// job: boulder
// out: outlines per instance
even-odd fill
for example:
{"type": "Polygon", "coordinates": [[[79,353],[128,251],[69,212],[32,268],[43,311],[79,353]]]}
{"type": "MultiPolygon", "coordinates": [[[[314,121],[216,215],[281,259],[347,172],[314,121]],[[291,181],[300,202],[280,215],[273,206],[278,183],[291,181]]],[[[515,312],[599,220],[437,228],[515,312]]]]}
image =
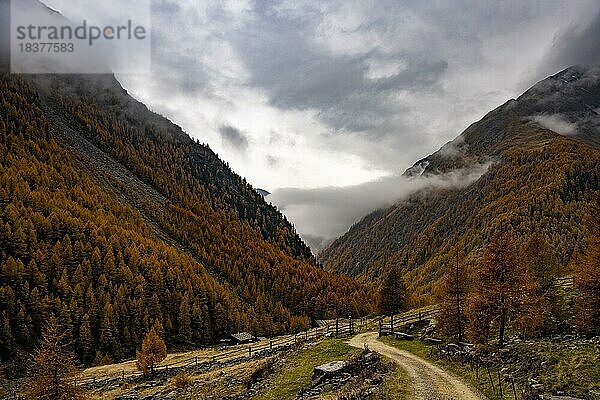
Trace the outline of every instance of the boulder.
{"type": "Polygon", "coordinates": [[[342,374],[348,365],[348,361],[333,361],[328,363],[315,367],[313,372],[312,381],[316,382],[320,381],[324,379],[328,379],[342,374]]]}

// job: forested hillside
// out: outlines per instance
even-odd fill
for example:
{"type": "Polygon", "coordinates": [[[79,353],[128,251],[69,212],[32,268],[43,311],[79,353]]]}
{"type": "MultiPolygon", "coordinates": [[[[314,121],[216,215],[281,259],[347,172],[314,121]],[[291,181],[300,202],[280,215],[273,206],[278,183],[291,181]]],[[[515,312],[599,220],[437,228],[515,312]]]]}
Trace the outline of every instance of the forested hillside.
{"type": "Polygon", "coordinates": [[[283,216],[217,158],[211,150],[191,140],[179,129],[128,97],[112,77],[24,77],[0,76],[0,354],[1,360],[19,364],[37,343],[43,323],[54,314],[69,334],[80,361],[87,364],[133,356],[143,337],[153,325],[170,344],[209,345],[229,333],[243,329],[265,336],[300,329],[318,318],[364,314],[371,311],[371,292],[350,278],[325,272],[316,266],[309,251],[283,216]]]}
{"type": "Polygon", "coordinates": [[[462,135],[436,153],[420,161],[407,171],[408,176],[423,171],[423,175],[440,174],[458,168],[466,168],[474,162],[494,161],[487,173],[469,187],[423,191],[387,209],[378,210],[367,216],[319,255],[327,270],[340,272],[366,280],[376,280],[392,266],[399,265],[404,272],[406,281],[421,303],[430,301],[432,285],[442,277],[445,268],[455,259],[457,247],[461,258],[470,264],[480,257],[480,250],[499,228],[514,232],[518,246],[524,244],[533,233],[539,232],[547,237],[552,249],[564,267],[587,246],[583,220],[591,192],[600,190],[600,150],[595,144],[600,138],[598,109],[600,105],[600,73],[598,68],[577,67],[566,70],[539,83],[518,99],[504,104],[467,129],[462,135]],[[577,126],[577,131],[568,136],[562,135],[537,122],[540,115],[560,117],[577,126]]]}

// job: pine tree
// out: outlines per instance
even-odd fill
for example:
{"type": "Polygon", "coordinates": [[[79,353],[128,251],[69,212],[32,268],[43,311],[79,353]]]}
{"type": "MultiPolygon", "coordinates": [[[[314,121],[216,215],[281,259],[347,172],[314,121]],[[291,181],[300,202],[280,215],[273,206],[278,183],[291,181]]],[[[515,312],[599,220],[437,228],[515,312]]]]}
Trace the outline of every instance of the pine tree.
{"type": "Polygon", "coordinates": [[[574,284],[580,293],[576,303],[576,320],[577,324],[582,331],[593,333],[600,333],[600,194],[595,194],[595,202],[590,206],[588,221],[588,228],[590,235],[588,242],[587,250],[581,266],[574,271],[574,284]]]}
{"type": "Polygon", "coordinates": [[[154,370],[159,363],[166,358],[167,352],[165,342],[158,336],[153,327],[144,339],[141,347],[141,351],[137,352],[137,368],[145,374],[152,376],[154,375],[154,370]]]}
{"type": "Polygon", "coordinates": [[[186,293],[182,300],[179,308],[178,321],[179,334],[178,336],[180,341],[185,342],[189,342],[192,337],[191,318],[190,314],[191,312],[189,302],[189,295],[186,293]]]}
{"type": "Polygon", "coordinates": [[[75,381],[79,372],[75,366],[75,356],[71,352],[67,351],[64,341],[64,337],[60,330],[59,324],[55,318],[51,318],[47,325],[44,328],[42,339],[40,344],[33,356],[34,365],[30,371],[23,394],[27,399],[38,400],[72,400],[82,398],[81,389],[77,387],[75,381]]]}
{"type": "Polygon", "coordinates": [[[78,349],[80,356],[82,362],[87,365],[91,362],[94,355],[93,349],[94,341],[92,334],[89,315],[86,313],[82,319],[79,332],[78,349]]]}
{"type": "Polygon", "coordinates": [[[511,321],[518,313],[521,299],[525,289],[523,285],[526,271],[517,259],[517,253],[514,240],[510,234],[500,234],[494,237],[485,249],[483,259],[477,270],[472,290],[469,297],[467,311],[470,322],[468,328],[469,335],[475,343],[484,344],[490,340],[492,329],[498,329],[498,347],[503,347],[505,339],[505,333],[511,321]]]}
{"type": "Polygon", "coordinates": [[[0,322],[0,347],[1,353],[8,357],[13,355],[13,353],[15,346],[15,340],[12,331],[8,315],[6,311],[2,311],[2,316],[0,322]]]}
{"type": "Polygon", "coordinates": [[[436,332],[446,338],[451,338],[459,342],[464,341],[465,328],[467,324],[466,307],[466,296],[468,284],[468,277],[459,261],[458,250],[456,253],[456,259],[451,262],[447,269],[444,277],[441,282],[436,296],[439,304],[439,312],[437,316],[436,332]]]}
{"type": "Polygon", "coordinates": [[[391,316],[393,318],[394,315],[406,310],[408,303],[408,293],[404,281],[402,277],[400,268],[397,266],[393,266],[384,277],[379,294],[379,308],[382,314],[391,316]]]}
{"type": "Polygon", "coordinates": [[[523,285],[525,289],[521,303],[521,310],[515,321],[514,325],[525,337],[533,337],[538,336],[549,330],[553,325],[553,319],[560,319],[562,309],[556,286],[556,280],[558,269],[558,261],[544,238],[540,233],[536,232],[526,243],[520,256],[527,273],[523,277],[523,285]]]}

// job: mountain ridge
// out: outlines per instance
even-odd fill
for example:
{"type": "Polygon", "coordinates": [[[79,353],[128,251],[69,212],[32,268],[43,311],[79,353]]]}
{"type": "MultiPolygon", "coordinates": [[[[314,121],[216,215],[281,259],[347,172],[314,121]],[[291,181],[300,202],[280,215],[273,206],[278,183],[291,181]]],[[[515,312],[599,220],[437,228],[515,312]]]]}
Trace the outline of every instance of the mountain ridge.
{"type": "Polygon", "coordinates": [[[302,330],[318,319],[347,315],[361,316],[373,310],[371,291],[351,278],[323,271],[287,220],[243,179],[232,172],[209,148],[198,143],[130,97],[111,76],[13,76],[0,74],[0,304],[0,358],[18,375],[25,354],[35,346],[43,325],[52,315],[58,318],[76,345],[78,360],[86,365],[133,356],[147,330],[154,326],[172,347],[208,345],[235,331],[246,330],[262,336],[302,330]]]}
{"type": "Polygon", "coordinates": [[[427,302],[434,284],[442,275],[457,245],[461,250],[461,255],[467,263],[475,264],[478,251],[486,242],[486,235],[503,224],[520,234],[519,242],[539,227],[547,235],[562,263],[567,264],[574,253],[584,250],[583,218],[586,193],[598,190],[600,155],[599,145],[600,133],[596,128],[600,123],[595,108],[600,107],[600,68],[596,66],[574,66],[560,72],[538,83],[516,99],[510,100],[488,113],[435,153],[418,161],[405,172],[406,176],[435,176],[490,160],[496,161],[480,179],[465,189],[452,188],[418,193],[388,208],[374,211],[353,225],[346,234],[336,240],[318,255],[326,270],[344,273],[367,282],[376,281],[393,264],[402,264],[407,279],[420,302],[427,302]],[[577,134],[562,135],[549,129],[547,121],[531,119],[537,116],[555,115],[564,120],[564,126],[576,126],[577,134]],[[534,215],[541,221],[537,224],[534,215]],[[530,196],[535,192],[538,198],[530,196]]]}

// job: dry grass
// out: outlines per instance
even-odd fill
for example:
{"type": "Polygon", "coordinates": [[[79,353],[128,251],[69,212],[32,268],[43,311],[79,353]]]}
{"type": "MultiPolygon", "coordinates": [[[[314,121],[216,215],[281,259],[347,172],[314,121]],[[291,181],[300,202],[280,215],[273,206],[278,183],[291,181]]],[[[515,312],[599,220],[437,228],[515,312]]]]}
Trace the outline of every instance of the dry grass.
{"type": "Polygon", "coordinates": [[[225,398],[232,398],[243,395],[247,390],[249,380],[252,375],[274,362],[274,356],[264,359],[251,361],[203,373],[181,373],[171,379],[163,381],[158,387],[141,388],[142,384],[127,384],[92,392],[88,396],[88,400],[110,400],[129,393],[134,393],[140,397],[175,391],[177,399],[201,399],[209,396],[214,399],[225,398]]]}
{"type": "Polygon", "coordinates": [[[178,389],[181,390],[187,389],[191,384],[192,383],[192,379],[190,375],[185,372],[181,372],[173,378],[172,383],[173,386],[178,389]]]}
{"type": "MultiPolygon", "coordinates": [[[[226,352],[232,352],[238,349],[241,353],[248,349],[249,345],[239,345],[235,346],[230,346],[222,350],[218,348],[210,348],[200,349],[192,351],[173,353],[168,354],[166,358],[159,365],[171,364],[198,357],[199,362],[211,359],[214,356],[218,356],[226,352]]],[[[98,377],[109,375],[117,376],[123,373],[130,374],[137,371],[135,360],[124,361],[124,362],[107,365],[97,366],[88,368],[82,371],[81,378],[98,377]]],[[[294,337],[294,335],[288,335],[275,338],[275,342],[283,341],[294,337]]],[[[229,359],[231,357],[219,358],[220,361],[229,359]]]]}

